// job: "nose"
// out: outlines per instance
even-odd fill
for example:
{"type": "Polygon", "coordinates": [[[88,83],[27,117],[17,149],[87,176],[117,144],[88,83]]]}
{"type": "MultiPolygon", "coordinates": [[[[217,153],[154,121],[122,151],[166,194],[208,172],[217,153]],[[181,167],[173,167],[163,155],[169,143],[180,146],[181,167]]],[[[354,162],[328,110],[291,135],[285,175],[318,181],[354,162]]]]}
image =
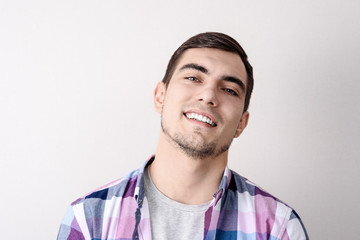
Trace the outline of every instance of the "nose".
{"type": "Polygon", "coordinates": [[[207,87],[200,92],[198,96],[198,101],[203,103],[204,104],[214,107],[218,106],[218,100],[216,92],[216,91],[217,90],[212,87],[207,87]]]}

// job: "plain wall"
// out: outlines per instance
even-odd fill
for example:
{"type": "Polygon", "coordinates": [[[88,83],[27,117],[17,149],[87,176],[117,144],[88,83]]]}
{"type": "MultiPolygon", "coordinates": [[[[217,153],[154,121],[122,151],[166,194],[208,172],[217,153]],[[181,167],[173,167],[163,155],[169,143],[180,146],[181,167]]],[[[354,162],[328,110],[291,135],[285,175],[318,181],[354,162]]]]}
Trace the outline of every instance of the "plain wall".
{"type": "Polygon", "coordinates": [[[55,239],[63,216],[70,203],[90,191],[124,175],[131,170],[140,167],[155,150],[160,129],[160,118],[153,108],[153,91],[156,83],[162,79],[168,60],[175,49],[185,40],[195,34],[206,31],[219,31],[229,34],[239,41],[247,52],[254,68],[255,86],[250,108],[250,122],[242,136],[234,141],[230,153],[229,166],[295,208],[302,218],[312,239],[356,239],[359,235],[360,193],[359,189],[360,121],[359,95],[360,89],[360,31],[359,18],[360,0],[253,1],[230,0],[226,1],[205,0],[197,1],[76,1],[13,1],[1,0],[0,5],[0,180],[2,192],[0,196],[0,239],[55,239]]]}

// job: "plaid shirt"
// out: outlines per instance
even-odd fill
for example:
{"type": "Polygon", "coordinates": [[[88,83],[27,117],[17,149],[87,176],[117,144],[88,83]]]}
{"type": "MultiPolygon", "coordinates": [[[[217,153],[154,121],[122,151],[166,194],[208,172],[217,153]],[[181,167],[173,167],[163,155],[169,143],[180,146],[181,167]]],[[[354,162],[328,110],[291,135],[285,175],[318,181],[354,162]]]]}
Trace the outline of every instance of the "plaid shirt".
{"type": "MultiPolygon", "coordinates": [[[[264,240],[300,240],[309,239],[301,220],[294,210],[282,202],[231,170],[226,168],[218,191],[213,195],[213,199],[204,215],[204,240],[223,239],[264,240]]],[[[57,239],[62,240],[66,239],[71,240],[101,240],[152,239],[151,232],[150,219],[147,199],[144,195],[143,182],[143,169],[155,159],[151,158],[141,169],[133,171],[128,175],[105,186],[72,203],[61,224],[57,239]]]]}

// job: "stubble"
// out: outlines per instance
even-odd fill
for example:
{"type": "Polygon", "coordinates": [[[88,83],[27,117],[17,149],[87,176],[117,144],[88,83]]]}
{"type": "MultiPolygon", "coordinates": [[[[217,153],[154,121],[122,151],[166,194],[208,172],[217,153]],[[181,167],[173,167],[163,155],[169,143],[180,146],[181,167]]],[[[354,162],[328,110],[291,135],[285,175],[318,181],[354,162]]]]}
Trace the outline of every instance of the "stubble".
{"type": "Polygon", "coordinates": [[[186,135],[180,132],[176,132],[173,134],[171,134],[168,128],[164,124],[161,118],[161,127],[164,134],[168,137],[170,142],[178,149],[184,153],[189,157],[195,159],[202,159],[215,158],[228,150],[232,142],[232,140],[218,148],[217,149],[218,143],[215,139],[213,142],[206,143],[201,134],[200,129],[195,129],[191,135],[186,135]]]}

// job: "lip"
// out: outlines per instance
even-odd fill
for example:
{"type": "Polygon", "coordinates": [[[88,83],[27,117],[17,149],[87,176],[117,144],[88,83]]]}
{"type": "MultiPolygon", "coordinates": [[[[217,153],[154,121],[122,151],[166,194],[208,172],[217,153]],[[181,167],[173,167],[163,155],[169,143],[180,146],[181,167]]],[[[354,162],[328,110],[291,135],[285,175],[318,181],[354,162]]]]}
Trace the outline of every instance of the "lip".
{"type": "Polygon", "coordinates": [[[216,127],[218,123],[216,119],[211,115],[210,114],[203,111],[195,110],[188,110],[186,111],[185,111],[183,115],[189,120],[191,120],[195,121],[199,123],[202,123],[208,126],[212,127],[216,127]],[[211,126],[210,124],[198,121],[198,120],[189,119],[185,116],[188,114],[189,114],[192,113],[199,114],[208,118],[215,124],[215,126],[211,126]]]}

